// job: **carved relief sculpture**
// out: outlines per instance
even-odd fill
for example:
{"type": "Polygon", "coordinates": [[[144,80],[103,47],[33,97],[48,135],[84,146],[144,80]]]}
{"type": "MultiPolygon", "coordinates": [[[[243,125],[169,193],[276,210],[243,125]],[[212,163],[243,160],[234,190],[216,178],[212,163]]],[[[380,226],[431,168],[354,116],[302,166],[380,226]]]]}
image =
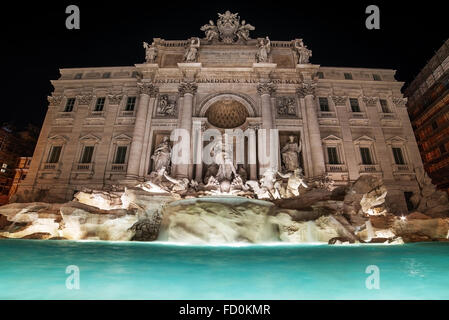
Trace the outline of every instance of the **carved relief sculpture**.
{"type": "Polygon", "coordinates": [[[291,97],[279,97],[277,101],[277,114],[280,116],[286,116],[295,117],[296,115],[296,105],[295,98],[291,97]]]}
{"type": "Polygon", "coordinates": [[[169,96],[165,94],[166,95],[160,95],[159,100],[159,102],[157,108],[157,115],[160,116],[167,117],[171,117],[176,116],[177,106],[175,101],[170,100],[169,96]]]}

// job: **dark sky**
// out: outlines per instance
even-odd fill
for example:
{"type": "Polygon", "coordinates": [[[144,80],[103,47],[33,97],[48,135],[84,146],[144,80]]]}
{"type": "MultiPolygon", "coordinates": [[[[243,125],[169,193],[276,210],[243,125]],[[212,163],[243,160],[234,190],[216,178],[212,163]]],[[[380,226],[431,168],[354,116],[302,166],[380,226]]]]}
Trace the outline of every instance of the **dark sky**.
{"type": "Polygon", "coordinates": [[[1,56],[3,89],[0,124],[4,122],[13,122],[20,127],[29,122],[41,126],[47,107],[47,97],[52,91],[50,80],[59,78],[58,68],[133,65],[144,61],[143,41],[151,42],[153,37],[175,40],[204,35],[199,29],[211,19],[216,21],[217,12],[223,13],[227,10],[239,13],[240,17],[257,28],[251,34],[253,38],[268,36],[273,40],[290,40],[302,37],[306,45],[313,50],[312,63],[327,66],[388,68],[397,69],[397,80],[410,82],[449,36],[449,29],[443,1],[428,1],[419,3],[415,1],[337,1],[327,2],[318,0],[300,1],[288,1],[274,0],[270,2],[246,0],[234,1],[211,1],[205,2],[190,0],[176,2],[160,0],[159,1],[90,1],[60,1],[56,4],[48,2],[30,3],[16,1],[2,12],[0,23],[2,43],[1,56]],[[380,6],[381,30],[366,30],[365,25],[365,8],[372,3],[380,6]],[[78,5],[81,12],[81,30],[66,30],[65,25],[66,15],[65,8],[70,4],[78,5]]]}

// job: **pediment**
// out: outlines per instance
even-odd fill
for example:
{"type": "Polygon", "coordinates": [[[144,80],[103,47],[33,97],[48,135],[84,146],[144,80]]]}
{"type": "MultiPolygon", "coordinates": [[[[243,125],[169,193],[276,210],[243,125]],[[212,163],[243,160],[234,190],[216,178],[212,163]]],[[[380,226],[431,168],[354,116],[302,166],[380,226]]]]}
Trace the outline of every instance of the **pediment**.
{"type": "Polygon", "coordinates": [[[362,136],[358,138],[355,140],[353,141],[356,143],[370,143],[375,142],[375,139],[372,138],[366,135],[362,135],[362,136]]]}
{"type": "Polygon", "coordinates": [[[330,135],[322,139],[323,142],[337,142],[342,141],[342,139],[334,135],[330,135]]]}
{"type": "Polygon", "coordinates": [[[97,142],[101,140],[101,138],[94,135],[90,133],[88,134],[83,136],[78,139],[81,141],[93,141],[97,142]]]}
{"type": "Polygon", "coordinates": [[[113,139],[117,141],[117,140],[124,141],[131,141],[132,139],[133,138],[125,134],[120,134],[116,136],[113,139]]]}
{"type": "Polygon", "coordinates": [[[404,138],[399,136],[395,136],[387,139],[386,138],[386,142],[390,144],[395,143],[404,143],[408,141],[404,138]]]}
{"type": "Polygon", "coordinates": [[[48,139],[48,140],[53,141],[61,141],[65,142],[69,141],[68,137],[64,136],[65,135],[55,134],[57,135],[50,136],[48,139]]]}

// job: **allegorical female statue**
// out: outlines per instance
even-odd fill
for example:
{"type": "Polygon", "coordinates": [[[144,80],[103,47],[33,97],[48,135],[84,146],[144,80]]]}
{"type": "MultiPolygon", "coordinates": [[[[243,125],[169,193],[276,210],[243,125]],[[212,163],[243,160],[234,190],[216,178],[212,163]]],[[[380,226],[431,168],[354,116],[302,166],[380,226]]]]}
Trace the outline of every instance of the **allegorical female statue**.
{"type": "Polygon", "coordinates": [[[169,138],[168,136],[164,136],[162,141],[156,148],[151,158],[153,161],[153,171],[158,171],[162,169],[162,168],[166,168],[167,171],[169,171],[171,159],[171,147],[169,142],[169,138]]]}
{"type": "Polygon", "coordinates": [[[281,151],[282,155],[282,160],[283,160],[286,171],[290,172],[291,171],[293,172],[300,167],[299,164],[299,153],[301,152],[302,146],[300,141],[299,140],[299,144],[294,141],[296,137],[292,136],[289,136],[289,140],[284,146],[281,151]]]}
{"type": "Polygon", "coordinates": [[[218,39],[219,35],[218,29],[217,27],[211,19],[209,22],[210,23],[201,27],[200,30],[205,32],[206,40],[210,42],[216,39],[218,39]]]}
{"type": "Polygon", "coordinates": [[[200,46],[200,39],[198,38],[192,38],[190,42],[189,46],[186,51],[184,57],[183,61],[186,62],[197,62],[198,50],[200,46]]]}
{"type": "Polygon", "coordinates": [[[258,51],[256,54],[256,59],[257,63],[264,63],[268,62],[269,55],[271,50],[271,42],[267,36],[265,39],[260,39],[258,45],[258,51]]]}
{"type": "Polygon", "coordinates": [[[150,45],[146,42],[143,42],[143,47],[145,48],[145,52],[146,62],[149,63],[154,63],[156,59],[158,52],[158,50],[154,44],[150,45]]]}
{"type": "Polygon", "coordinates": [[[305,46],[302,40],[296,40],[294,45],[294,49],[295,49],[298,55],[298,64],[308,64],[309,62],[309,60],[312,55],[312,51],[305,46]]]}

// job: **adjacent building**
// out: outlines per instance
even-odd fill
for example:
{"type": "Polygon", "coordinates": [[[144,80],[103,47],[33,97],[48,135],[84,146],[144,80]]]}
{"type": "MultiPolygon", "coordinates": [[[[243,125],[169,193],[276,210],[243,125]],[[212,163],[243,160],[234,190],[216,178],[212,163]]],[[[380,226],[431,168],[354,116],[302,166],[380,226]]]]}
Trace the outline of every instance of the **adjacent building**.
{"type": "MultiPolygon", "coordinates": [[[[132,66],[60,69],[61,78],[52,81],[54,92],[50,97],[47,113],[29,171],[19,190],[43,191],[61,200],[70,200],[76,191],[86,187],[100,189],[136,184],[149,178],[154,166],[152,156],[156,148],[175,128],[182,128],[192,133],[192,158],[201,150],[193,148],[199,133],[211,127],[219,130],[232,129],[278,129],[280,149],[288,142],[291,136],[301,142],[300,163],[307,178],[328,175],[338,184],[344,185],[366,174],[381,176],[389,187],[388,200],[406,212],[406,196],[418,190],[414,169],[423,166],[401,90],[403,83],[395,80],[395,70],[363,68],[329,67],[309,63],[310,52],[301,39],[286,41],[272,41],[267,38],[251,39],[248,32],[254,28],[228,12],[221,15],[216,25],[206,25],[201,29],[207,33],[205,39],[174,40],[154,39],[152,45],[145,44],[147,61],[132,66]]],[[[204,164],[193,161],[188,167],[172,167],[171,175],[203,181],[208,167],[204,164]]],[[[247,179],[257,180],[263,173],[264,168],[258,164],[244,164],[247,179]]],[[[254,136],[249,135],[245,141],[245,155],[256,155],[261,143],[248,143],[254,136]]]]}
{"type": "Polygon", "coordinates": [[[425,169],[434,183],[438,188],[449,192],[449,38],[431,59],[405,91],[408,101],[407,105],[412,125],[415,132],[416,138],[425,169]]]}
{"type": "Polygon", "coordinates": [[[30,127],[26,130],[17,132],[12,126],[5,125],[0,128],[0,205],[8,203],[11,192],[16,189],[13,186],[15,179],[17,165],[21,156],[31,156],[33,152],[36,143],[36,139],[33,134],[34,128],[30,127]]]}

